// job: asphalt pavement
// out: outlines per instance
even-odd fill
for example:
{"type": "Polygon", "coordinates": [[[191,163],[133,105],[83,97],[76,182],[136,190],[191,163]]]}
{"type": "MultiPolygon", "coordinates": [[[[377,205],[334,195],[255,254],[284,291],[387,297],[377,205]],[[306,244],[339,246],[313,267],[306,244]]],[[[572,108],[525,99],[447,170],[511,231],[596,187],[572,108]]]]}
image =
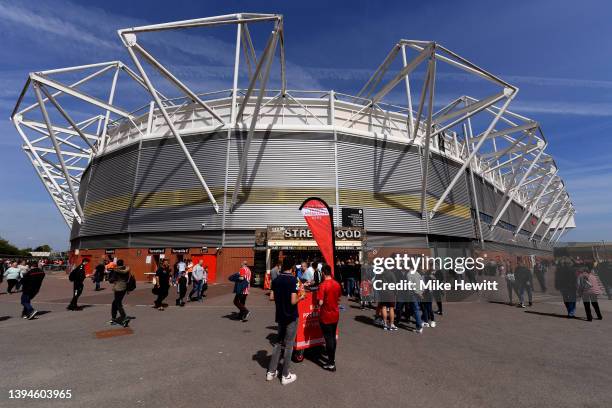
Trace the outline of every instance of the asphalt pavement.
{"type": "Polygon", "coordinates": [[[129,330],[112,337],[98,338],[96,332],[119,329],[109,326],[111,289],[93,292],[93,285],[89,280],[80,303],[86,307],[74,313],[65,309],[70,297],[71,285],[62,273],[46,277],[41,293],[32,304],[42,313],[33,321],[20,319],[19,294],[5,294],[6,283],[2,284],[0,298],[0,407],[246,407],[397,407],[401,406],[450,407],[612,407],[612,354],[611,350],[612,302],[601,301],[604,321],[585,322],[582,304],[578,306],[578,319],[565,319],[563,306],[555,297],[538,294],[532,308],[520,309],[475,296],[464,302],[445,304],[445,315],[437,318],[438,326],[416,335],[405,323],[398,332],[386,332],[373,325],[373,310],[361,311],[357,304],[343,299],[337,355],[338,372],[326,372],[319,366],[317,353],[310,353],[305,361],[291,366],[298,379],[294,384],[282,386],[279,381],[265,382],[265,375],[275,329],[273,304],[268,301],[263,290],[252,288],[247,305],[253,311],[249,322],[234,321],[231,288],[228,284],[211,286],[208,297],[201,303],[188,303],[185,308],[174,307],[175,294],[171,292],[167,300],[171,306],[165,311],[153,310],[150,284],[139,283],[139,288],[125,299],[127,313],[136,317],[129,330]],[[71,390],[72,399],[10,399],[9,390],[51,389],[71,390]]]}

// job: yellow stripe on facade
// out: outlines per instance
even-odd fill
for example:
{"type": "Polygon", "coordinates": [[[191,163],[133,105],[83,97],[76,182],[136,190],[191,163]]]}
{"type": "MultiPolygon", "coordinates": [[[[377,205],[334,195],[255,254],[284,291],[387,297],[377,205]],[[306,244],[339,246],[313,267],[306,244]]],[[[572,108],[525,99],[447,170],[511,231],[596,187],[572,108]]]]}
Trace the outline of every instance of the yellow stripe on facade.
{"type": "MultiPolygon", "coordinates": [[[[322,188],[285,187],[281,188],[259,188],[243,190],[239,195],[239,202],[247,204],[300,205],[307,196],[317,196],[327,201],[329,205],[335,205],[335,190],[331,188],[322,188]]],[[[401,208],[420,213],[420,196],[416,194],[381,192],[377,193],[366,190],[340,189],[339,194],[341,205],[368,208],[401,208]]],[[[209,202],[208,196],[202,188],[193,188],[168,191],[142,192],[135,194],[132,206],[136,208],[157,208],[189,206],[209,202]]],[[[90,216],[119,211],[125,211],[129,208],[132,201],[131,195],[124,195],[90,202],[84,207],[85,216],[90,216]]],[[[440,206],[439,212],[460,218],[470,219],[471,215],[469,206],[445,203],[440,206]]],[[[223,187],[211,188],[212,195],[219,201],[223,199],[223,187]]],[[[429,211],[433,208],[437,201],[436,197],[428,196],[426,202],[429,211]]]]}

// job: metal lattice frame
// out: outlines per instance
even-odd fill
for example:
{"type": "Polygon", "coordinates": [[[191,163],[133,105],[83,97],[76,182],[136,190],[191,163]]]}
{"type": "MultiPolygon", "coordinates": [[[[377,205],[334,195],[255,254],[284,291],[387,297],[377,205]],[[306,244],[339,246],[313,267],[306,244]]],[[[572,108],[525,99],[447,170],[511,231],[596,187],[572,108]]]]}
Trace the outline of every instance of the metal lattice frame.
{"type": "MultiPolygon", "coordinates": [[[[246,169],[250,145],[264,109],[275,104],[303,110],[305,120],[314,119],[317,126],[328,126],[332,131],[356,129],[365,120],[383,127],[383,133],[402,132],[405,143],[417,145],[422,154],[421,216],[427,225],[448,202],[449,195],[464,173],[469,170],[469,186],[475,196],[475,173],[504,193],[488,228],[496,229],[513,201],[525,209],[513,236],[526,232],[522,229],[530,217],[538,217],[538,222],[529,238],[533,239],[540,233],[539,240],[554,243],[572,226],[575,211],[553,159],[546,153],[547,141],[538,123],[507,109],[518,92],[517,88],[433,41],[399,40],[357,95],[352,96],[330,91],[320,97],[328,97],[331,119],[320,118],[297,93],[319,91],[288,91],[286,84],[283,20],[282,15],[243,13],[122,29],[118,33],[136,68],[135,72],[119,61],[31,73],[10,117],[24,142],[23,149],[68,225],[75,219],[80,223],[85,215],[78,198],[82,175],[93,157],[103,153],[112,139],[113,128],[126,121],[142,136],[151,133],[154,113],[159,113],[179,145],[216,211],[219,206],[183,140],[174,120],[176,113],[189,102],[205,113],[198,119],[210,123],[213,130],[227,130],[228,154],[233,131],[248,129],[231,198],[224,195],[223,207],[231,211],[236,207],[246,169]],[[224,116],[201,94],[186,85],[138,41],[145,33],[235,24],[236,30],[235,53],[229,115],[224,116]],[[443,104],[436,100],[436,86],[441,65],[466,73],[493,85],[497,90],[479,99],[460,93],[449,103],[443,104]],[[139,110],[131,111],[114,103],[119,73],[124,73],[146,91],[150,97],[148,118],[139,110]],[[460,167],[440,197],[432,197],[428,190],[430,154],[434,151],[460,163],[460,167]],[[183,95],[183,104],[177,105],[178,99],[167,99],[152,82],[143,61],[183,95]],[[260,55],[256,54],[248,25],[255,23],[272,23],[272,30],[260,55]],[[76,122],[70,110],[60,103],[65,97],[98,110],[96,114],[76,122]],[[111,76],[106,99],[95,98],[82,90],[82,85],[111,76]],[[277,49],[279,54],[281,86],[279,90],[268,90],[267,85],[277,49]],[[339,123],[335,120],[336,101],[349,100],[356,106],[348,118],[339,123]],[[420,92],[413,98],[411,75],[421,67],[425,72],[420,92]],[[407,104],[388,103],[389,94],[403,83],[407,104]],[[238,89],[241,55],[248,71],[248,88],[238,89]],[[84,75],[81,79],[66,85],[56,77],[67,73],[84,75]],[[406,119],[403,127],[386,121],[390,112],[403,115],[406,119]],[[26,107],[21,106],[27,92],[33,93],[36,102],[26,107]],[[391,69],[396,60],[402,65],[398,70],[391,69]],[[548,225],[548,230],[539,231],[544,223],[548,225]]],[[[477,227],[482,242],[480,211],[476,202],[477,227]]],[[[227,173],[224,191],[228,191],[227,173]]]]}

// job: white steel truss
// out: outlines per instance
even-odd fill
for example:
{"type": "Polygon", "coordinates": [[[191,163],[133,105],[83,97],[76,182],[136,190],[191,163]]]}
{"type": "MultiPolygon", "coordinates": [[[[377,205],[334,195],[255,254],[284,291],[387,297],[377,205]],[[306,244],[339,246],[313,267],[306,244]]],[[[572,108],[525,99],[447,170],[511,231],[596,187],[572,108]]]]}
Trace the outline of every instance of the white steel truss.
{"type": "MultiPolygon", "coordinates": [[[[197,129],[227,130],[228,156],[233,131],[247,132],[233,189],[229,189],[229,178],[226,170],[222,217],[236,208],[247,168],[248,154],[256,130],[284,124],[285,112],[300,113],[301,126],[345,131],[364,131],[393,136],[418,147],[422,157],[422,179],[420,195],[420,214],[426,225],[447,205],[457,183],[468,170],[470,177],[468,185],[475,197],[475,174],[485,179],[503,194],[489,225],[490,230],[497,227],[514,201],[524,208],[520,223],[514,228],[514,237],[520,234],[529,217],[539,220],[529,239],[534,239],[543,225],[548,227],[538,237],[540,242],[555,243],[572,224],[575,211],[553,159],[546,151],[548,143],[539,124],[508,109],[518,92],[517,88],[437,43],[429,41],[399,40],[356,96],[332,91],[296,91],[287,89],[283,17],[277,14],[240,13],[121,29],[118,33],[134,65],[135,71],[118,61],[100,63],[31,73],[10,117],[24,143],[23,150],[68,225],[86,216],[78,198],[83,174],[95,157],[133,137],[139,138],[155,134],[161,127],[160,118],[180,147],[217,214],[221,209],[182,138],[185,129],[177,125],[181,115],[188,113],[198,121],[197,129]],[[158,59],[142,43],[147,33],[218,26],[236,26],[232,89],[205,94],[191,88],[158,59]],[[472,76],[490,86],[485,95],[475,98],[468,89],[441,101],[436,92],[441,72],[450,69],[472,76]],[[428,189],[430,157],[433,151],[456,162],[459,168],[441,194],[434,197],[428,189]],[[147,100],[143,107],[136,110],[117,104],[115,97],[119,74],[124,74],[147,92],[147,100]],[[268,39],[258,56],[249,27],[257,23],[272,24],[268,39]],[[144,62],[183,96],[171,99],[164,96],[147,71],[144,62]],[[267,85],[277,53],[280,70],[280,89],[269,89],[267,85]],[[105,97],[93,95],[86,89],[89,83],[108,78],[105,97]],[[247,89],[238,89],[241,57],[246,65],[248,84],[247,89]],[[74,102],[91,107],[95,112],[90,117],[77,116],[74,102]],[[398,103],[391,95],[401,84],[405,94],[405,103],[398,103]],[[58,77],[66,74],[82,76],[67,84],[58,77]],[[36,98],[29,106],[22,107],[27,94],[36,98]]],[[[480,210],[476,202],[477,227],[481,229],[480,210]]]]}

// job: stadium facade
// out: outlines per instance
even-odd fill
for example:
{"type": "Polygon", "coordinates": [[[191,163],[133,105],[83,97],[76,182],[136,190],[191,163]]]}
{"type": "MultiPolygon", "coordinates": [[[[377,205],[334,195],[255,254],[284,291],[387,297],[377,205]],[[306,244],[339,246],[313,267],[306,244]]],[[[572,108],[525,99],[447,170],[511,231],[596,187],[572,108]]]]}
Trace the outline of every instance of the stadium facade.
{"type": "Polygon", "coordinates": [[[552,257],[552,246],[574,223],[575,210],[553,159],[546,151],[547,141],[538,123],[510,110],[519,89],[434,42],[400,40],[357,95],[318,90],[298,91],[286,89],[283,16],[263,14],[235,14],[125,29],[118,31],[136,69],[118,61],[31,73],[11,118],[24,142],[23,149],[69,227],[73,262],[89,257],[94,262],[105,256],[124,258],[140,278],[154,271],[161,258],[204,258],[217,281],[234,272],[244,258],[261,274],[273,260],[290,252],[316,250],[298,208],[306,197],[322,197],[334,211],[339,256],[359,256],[372,247],[456,257],[475,252],[496,256],[552,257]],[[235,36],[233,88],[206,94],[190,88],[141,44],[149,33],[220,26],[233,26],[235,36]],[[452,70],[484,85],[478,98],[458,90],[456,96],[436,97],[441,75],[452,70]],[[122,106],[114,99],[122,77],[146,91],[150,101],[134,111],[122,106]],[[257,53],[249,29],[262,24],[273,28],[264,47],[257,53]],[[103,99],[86,91],[88,83],[108,78],[107,98],[103,99]],[[181,93],[176,99],[163,96],[168,84],[181,93]],[[74,118],[86,106],[92,108],[93,116],[74,118]],[[66,73],[79,78],[66,85],[60,78],[66,73]],[[279,89],[268,86],[274,76],[279,89]]]}

